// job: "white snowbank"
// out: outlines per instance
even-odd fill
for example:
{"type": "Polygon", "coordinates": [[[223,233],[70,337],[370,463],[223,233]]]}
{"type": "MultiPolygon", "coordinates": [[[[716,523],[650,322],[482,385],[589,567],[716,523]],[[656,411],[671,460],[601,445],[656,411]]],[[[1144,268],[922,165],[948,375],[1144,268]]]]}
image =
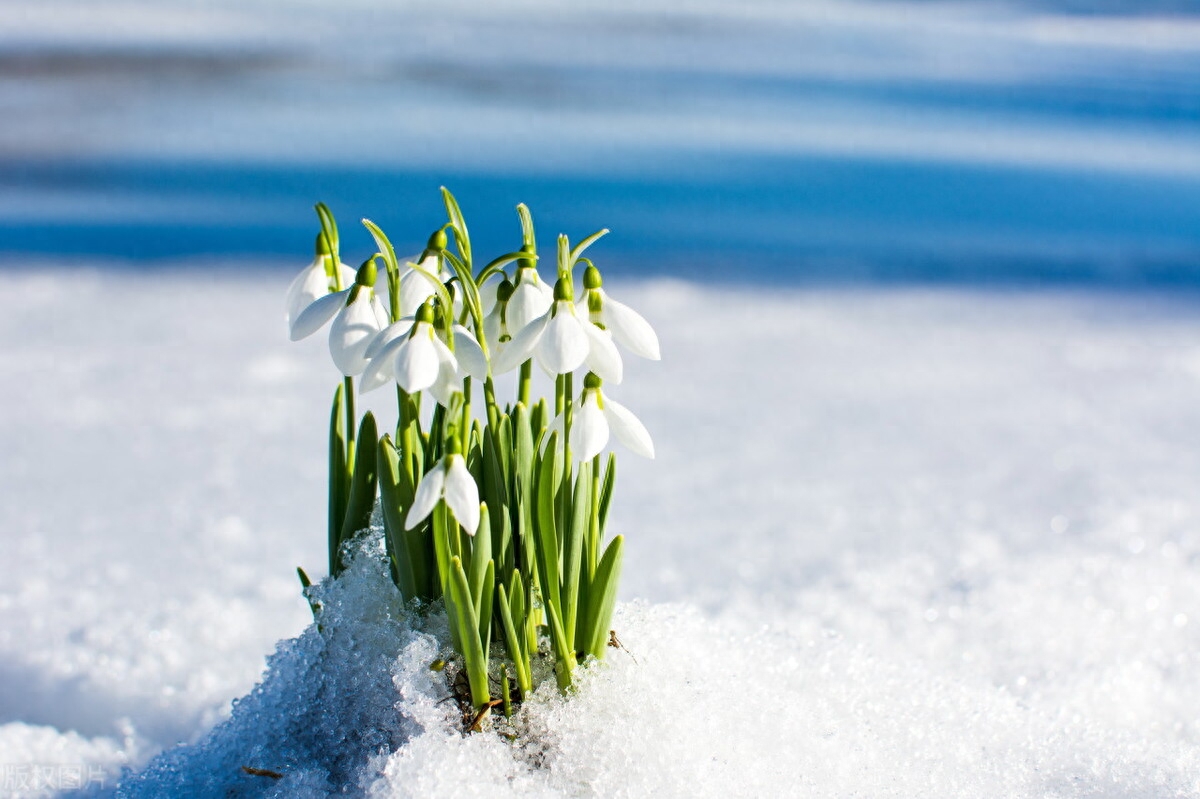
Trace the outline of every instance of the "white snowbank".
{"type": "Polygon", "coordinates": [[[1200,304],[1185,296],[907,290],[773,290],[763,299],[736,288],[613,281],[611,294],[642,309],[662,334],[663,363],[630,362],[617,398],[638,413],[656,437],[656,462],[623,456],[612,526],[629,545],[617,630],[627,648],[587,674],[567,711],[550,688],[526,706],[516,747],[488,734],[464,738],[429,664],[436,646],[408,626],[369,557],[356,567],[369,581],[327,590],[341,621],[328,648],[314,631],[291,570],[323,563],[324,423],[335,377],[322,341],[287,343],[278,306],[287,275],[57,271],[7,274],[0,305],[1,362],[10,404],[0,419],[0,561],[8,565],[0,600],[0,793],[44,797],[97,769],[90,787],[110,792],[128,762],[127,794],[146,795],[174,780],[270,795],[322,795],[341,783],[378,796],[462,794],[498,782],[492,794],[922,796],[1200,796],[1200,526],[1194,498],[1200,472],[1200,304]],[[282,782],[239,772],[242,765],[285,773],[282,782]],[[283,639],[264,674],[262,656],[283,639]]]}

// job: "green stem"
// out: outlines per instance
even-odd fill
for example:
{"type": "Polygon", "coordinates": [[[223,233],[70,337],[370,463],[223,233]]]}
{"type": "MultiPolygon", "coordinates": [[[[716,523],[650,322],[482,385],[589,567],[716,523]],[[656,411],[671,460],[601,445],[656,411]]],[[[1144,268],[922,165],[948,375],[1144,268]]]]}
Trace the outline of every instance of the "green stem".
{"type": "Polygon", "coordinates": [[[346,452],[348,476],[352,478],[355,458],[357,430],[353,378],[346,376],[344,380],[346,431],[346,452]]]}
{"type": "Polygon", "coordinates": [[[518,401],[525,405],[526,409],[530,407],[531,386],[532,378],[532,360],[527,360],[520,366],[518,401]]]}

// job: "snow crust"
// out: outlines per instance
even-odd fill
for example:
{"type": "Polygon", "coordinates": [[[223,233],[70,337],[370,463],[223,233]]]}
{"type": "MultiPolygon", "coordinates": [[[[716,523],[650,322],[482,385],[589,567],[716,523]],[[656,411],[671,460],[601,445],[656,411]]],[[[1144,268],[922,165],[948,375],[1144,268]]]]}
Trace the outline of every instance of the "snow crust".
{"type": "Polygon", "coordinates": [[[616,398],[639,414],[656,438],[656,462],[623,456],[612,525],[630,547],[615,628],[625,647],[587,670],[568,705],[549,684],[521,710],[513,743],[491,733],[464,737],[442,675],[428,670],[441,645],[397,603],[370,540],[342,582],[321,587],[329,622],[316,631],[291,570],[300,563],[317,577],[323,556],[323,425],[335,377],[322,341],[288,344],[278,309],[286,274],[55,271],[9,275],[0,302],[0,330],[23,345],[0,350],[0,367],[14,380],[13,412],[0,417],[1,562],[12,564],[0,591],[0,794],[47,797],[74,787],[64,766],[94,775],[85,793],[102,796],[473,796],[1200,796],[1200,528],[1194,497],[1200,469],[1200,307],[1191,295],[893,289],[773,290],[765,298],[738,287],[628,281],[605,288],[647,315],[663,339],[662,364],[631,362],[616,398]],[[283,773],[281,780],[244,773],[243,765],[283,773]]]}

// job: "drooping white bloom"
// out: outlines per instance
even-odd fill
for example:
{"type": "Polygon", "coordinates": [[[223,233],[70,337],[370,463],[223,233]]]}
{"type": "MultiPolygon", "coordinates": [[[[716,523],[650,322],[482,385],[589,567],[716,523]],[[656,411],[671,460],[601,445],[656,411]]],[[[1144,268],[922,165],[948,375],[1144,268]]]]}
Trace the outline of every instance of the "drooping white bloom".
{"type": "Polygon", "coordinates": [[[468,330],[460,324],[453,324],[454,352],[443,339],[444,333],[433,325],[433,312],[428,304],[422,304],[414,317],[400,320],[381,331],[364,353],[370,362],[363,372],[360,390],[364,392],[373,390],[393,380],[408,393],[429,390],[440,404],[448,406],[453,393],[462,389],[462,381],[469,376],[481,381],[487,378],[488,366],[482,349],[468,330]]]}
{"type": "MultiPolygon", "coordinates": [[[[572,301],[570,282],[560,279],[555,286],[553,303],[542,315],[533,319],[518,332],[493,362],[493,374],[500,374],[511,370],[531,357],[535,357],[544,370],[555,375],[568,373],[586,364],[590,370],[613,383],[618,383],[622,380],[623,366],[620,356],[613,344],[611,334],[584,318],[580,318],[572,301]]],[[[508,304],[510,314],[515,293],[508,304]]]]}
{"type": "Polygon", "coordinates": [[[452,452],[443,457],[432,469],[423,476],[416,490],[413,501],[405,520],[406,528],[412,529],[431,514],[439,501],[444,500],[458,522],[469,535],[475,535],[480,522],[480,504],[478,488],[461,454],[452,452]]]}
{"type": "Polygon", "coordinates": [[[488,309],[482,321],[484,337],[493,360],[507,347],[512,338],[508,312],[508,304],[514,292],[514,284],[503,278],[497,285],[489,288],[493,289],[485,293],[481,290],[481,294],[488,309]]]}
{"type": "MultiPolygon", "coordinates": [[[[584,388],[579,398],[572,402],[572,419],[569,442],[572,453],[580,460],[588,460],[600,453],[608,443],[611,432],[625,446],[634,453],[650,459],[655,458],[654,445],[647,429],[630,410],[603,394],[601,379],[594,373],[589,373],[584,379],[584,388]]],[[[547,429],[547,438],[552,431],[561,434],[565,423],[565,414],[559,414],[547,429]]]]}
{"type": "Polygon", "coordinates": [[[613,299],[604,291],[599,270],[590,265],[584,272],[584,295],[577,304],[579,314],[586,314],[590,321],[611,332],[614,339],[628,350],[642,357],[652,360],[661,360],[658,338],[650,324],[639,314],[624,304],[613,299]]]}
{"type": "Polygon", "coordinates": [[[343,375],[354,376],[362,373],[368,364],[366,352],[372,341],[388,324],[388,315],[373,288],[376,277],[376,269],[372,259],[361,267],[350,287],[341,291],[320,296],[297,315],[291,327],[291,340],[296,341],[313,334],[332,319],[329,340],[329,349],[335,365],[343,375]]]}
{"type": "Polygon", "coordinates": [[[449,271],[444,269],[439,270],[439,260],[437,254],[430,254],[415,264],[421,269],[414,268],[414,259],[410,259],[402,266],[399,281],[400,317],[406,317],[414,315],[421,304],[433,297],[438,287],[429,275],[435,275],[443,284],[452,277],[449,271]]]}
{"type": "MultiPolygon", "coordinates": [[[[299,315],[315,300],[336,290],[338,284],[327,270],[329,255],[322,236],[318,235],[315,256],[312,262],[293,279],[285,294],[285,307],[286,321],[290,331],[293,327],[299,315]]],[[[355,271],[348,265],[339,262],[340,284],[348,287],[355,279],[355,271]]]]}
{"type": "Polygon", "coordinates": [[[514,280],[515,288],[507,303],[506,318],[510,330],[520,331],[535,319],[544,315],[551,307],[554,301],[554,290],[548,284],[541,280],[535,267],[530,266],[521,266],[517,270],[514,280]]]}

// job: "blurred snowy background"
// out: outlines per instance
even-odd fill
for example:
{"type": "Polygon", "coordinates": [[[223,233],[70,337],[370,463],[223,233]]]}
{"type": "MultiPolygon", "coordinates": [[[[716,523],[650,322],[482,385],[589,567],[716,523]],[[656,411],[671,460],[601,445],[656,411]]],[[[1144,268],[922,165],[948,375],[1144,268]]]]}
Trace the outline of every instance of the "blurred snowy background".
{"type": "MultiPolygon", "coordinates": [[[[0,323],[5,402],[0,436],[0,795],[49,795],[83,781],[112,788],[119,770],[207,733],[258,680],[275,641],[298,634],[309,621],[292,568],[322,572],[326,403],[336,380],[322,341],[288,344],[279,307],[288,278],[309,260],[318,198],[339,214],[350,262],[369,253],[354,220],[371,215],[403,246],[417,247],[440,221],[439,184],[459,195],[480,252],[509,250],[519,231],[512,205],[530,203],[543,236],[614,229],[595,252],[616,296],[643,311],[663,337],[663,364],[630,361],[618,398],[641,415],[657,439],[656,462],[625,454],[613,525],[629,539],[623,597],[685,606],[625,609],[622,636],[644,666],[620,662],[581,699],[597,714],[576,722],[547,711],[543,769],[441,733],[358,776],[382,795],[444,795],[502,772],[512,793],[781,795],[799,785],[811,796],[1200,796],[1200,268],[1200,17],[1189,2],[503,2],[109,2],[5,0],[0,11],[0,323]],[[671,669],[692,661],[694,686],[671,669]]],[[[216,780],[240,750],[203,750],[190,764],[216,780]]],[[[240,719],[239,742],[274,729],[271,719],[240,719]]]]}

